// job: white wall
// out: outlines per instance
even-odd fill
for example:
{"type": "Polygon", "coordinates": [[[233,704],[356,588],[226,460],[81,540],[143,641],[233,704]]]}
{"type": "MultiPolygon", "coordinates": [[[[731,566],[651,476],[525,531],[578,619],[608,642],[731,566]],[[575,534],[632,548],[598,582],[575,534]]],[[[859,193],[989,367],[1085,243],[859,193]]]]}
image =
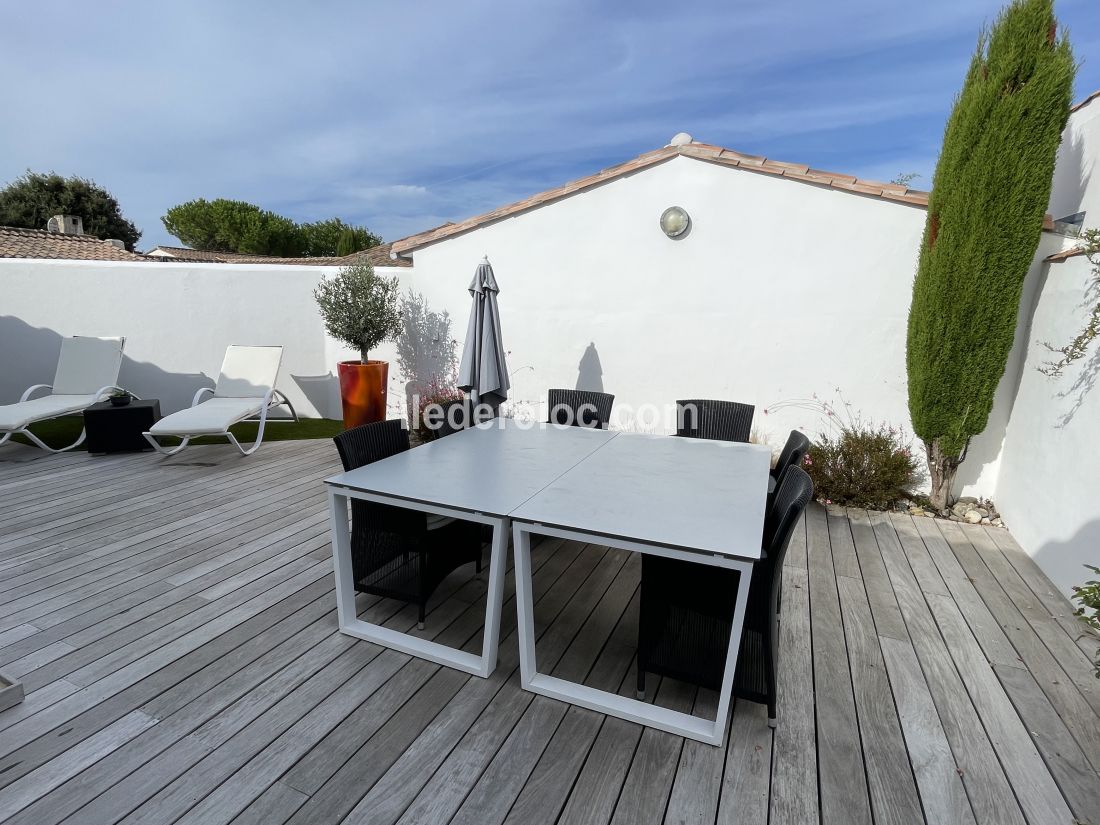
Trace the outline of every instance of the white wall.
{"type": "Polygon", "coordinates": [[[279,384],[302,415],[340,418],[339,395],[334,376],[336,360],[351,355],[326,337],[311,294],[324,269],[315,267],[169,263],[20,260],[0,259],[0,283],[4,284],[4,298],[0,306],[0,403],[14,402],[28,385],[52,381],[61,337],[77,334],[127,336],[120,382],[139,396],[160,398],[164,414],[188,405],[197,387],[212,385],[228,344],[283,344],[284,351],[279,384]]]}
{"type": "MultiPolygon", "coordinates": [[[[776,403],[813,396],[831,397],[837,387],[854,408],[897,425],[906,425],[905,330],[914,266],[925,214],[921,209],[678,157],[663,164],[545,207],[416,251],[412,270],[400,270],[403,283],[425,293],[434,309],[448,309],[456,319],[456,336],[463,335],[469,304],[467,286],[481,257],[488,254],[499,282],[503,332],[513,379],[513,398],[524,401],[544,400],[547,388],[577,386],[580,360],[591,343],[598,353],[604,390],[616,394],[616,407],[671,403],[683,397],[730,398],[757,404],[757,424],[780,444],[793,426],[815,434],[825,425],[812,410],[793,408],[775,411],[776,403]],[[689,236],[681,240],[668,240],[657,225],[662,210],[679,204],[693,217],[689,236]]],[[[640,422],[619,421],[621,425],[645,428],[640,422]]]]}
{"type": "Polygon", "coordinates": [[[1089,311],[1083,302],[1087,293],[1100,300],[1087,258],[1077,257],[1060,264],[1049,265],[1034,315],[1029,337],[1031,342],[1007,432],[997,491],[997,503],[1016,539],[1064,591],[1084,581],[1088,573],[1082,564],[1100,564],[1100,468],[1097,464],[1096,434],[1100,413],[1100,393],[1094,389],[1100,370],[1100,354],[1094,346],[1089,356],[1069,368],[1061,378],[1051,378],[1039,372],[1038,367],[1052,358],[1041,342],[1064,345],[1083,327],[1089,311]]]}
{"type": "MultiPolygon", "coordinates": [[[[996,501],[1015,537],[1058,586],[1067,592],[1072,585],[1081,583],[1090,575],[1083,564],[1100,564],[1100,468],[1096,463],[1096,435],[1100,412],[1100,393],[1094,388],[1100,377],[1100,351],[1094,343],[1086,358],[1069,367],[1061,378],[1050,378],[1037,370],[1052,357],[1044,342],[1063,347],[1084,327],[1091,307],[1100,299],[1100,286],[1092,275],[1092,267],[1082,255],[1058,264],[1041,265],[1033,273],[1035,288],[1029,302],[1027,295],[1020,314],[1031,321],[1017,346],[1023,361],[1014,389],[996,486],[996,501]]],[[[1100,181],[1094,178],[1100,147],[1100,100],[1072,114],[1059,154],[1049,212],[1057,218],[1085,210],[1085,227],[1100,227],[1100,181]]]]}
{"type": "Polygon", "coordinates": [[[1085,226],[1100,227],[1100,181],[1093,180],[1100,154],[1100,99],[1096,99],[1072,114],[1067,125],[1059,150],[1049,211],[1053,218],[1058,219],[1083,211],[1087,213],[1085,226]]]}

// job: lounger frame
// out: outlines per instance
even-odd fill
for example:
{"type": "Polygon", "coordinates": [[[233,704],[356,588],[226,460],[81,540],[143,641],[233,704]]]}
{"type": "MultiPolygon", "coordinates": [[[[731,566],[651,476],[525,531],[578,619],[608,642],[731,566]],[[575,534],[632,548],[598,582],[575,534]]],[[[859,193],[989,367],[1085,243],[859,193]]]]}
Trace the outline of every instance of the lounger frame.
{"type": "MultiPolygon", "coordinates": [[[[80,435],[74,443],[62,448],[52,448],[36,436],[29,428],[30,424],[65,417],[71,415],[82,415],[82,411],[70,411],[38,418],[24,426],[13,430],[5,430],[0,438],[0,446],[5,445],[14,435],[23,435],[35,445],[40,448],[49,452],[58,453],[71,450],[81,445],[86,440],[86,430],[83,426],[80,435]]],[[[52,391],[53,386],[48,384],[37,384],[28,388],[19,399],[19,403],[27,401],[32,393],[41,389],[48,389],[52,391]]],[[[98,403],[107,394],[114,391],[124,391],[121,387],[114,385],[99,388],[95,394],[98,403]]],[[[130,393],[133,398],[138,397],[130,393]]]]}
{"type": "MultiPolygon", "coordinates": [[[[151,432],[142,432],[145,438],[157,452],[166,455],[173,455],[184,449],[189,443],[191,438],[207,436],[223,436],[244,456],[252,454],[261,445],[269,410],[285,405],[290,411],[292,417],[272,419],[272,422],[298,422],[297,413],[288,398],[279,390],[272,388],[265,393],[258,420],[259,426],[255,442],[248,448],[243,447],[229,429],[234,424],[251,420],[252,414],[242,416],[231,423],[224,431],[212,433],[208,432],[180,435],[170,434],[182,439],[180,444],[174,447],[166,447],[160,444],[151,432]]],[[[192,408],[198,405],[206,393],[214,394],[215,387],[202,387],[196,393],[190,406],[192,408]]]]}

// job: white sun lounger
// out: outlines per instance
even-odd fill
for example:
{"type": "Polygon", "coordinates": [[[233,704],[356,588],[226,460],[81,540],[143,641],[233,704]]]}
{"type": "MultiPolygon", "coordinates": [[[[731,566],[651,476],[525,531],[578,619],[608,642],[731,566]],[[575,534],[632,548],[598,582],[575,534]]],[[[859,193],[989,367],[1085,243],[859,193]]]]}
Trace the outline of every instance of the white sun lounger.
{"type": "Polygon", "coordinates": [[[156,450],[169,456],[185,448],[192,437],[207,435],[224,436],[245,456],[254,452],[261,444],[269,410],[284,405],[289,408],[292,417],[278,420],[298,421],[294,408],[284,394],[274,388],[280,367],[282,346],[246,346],[230,345],[227,350],[215,388],[204,387],[197,391],[190,407],[166,416],[143,434],[156,450]],[[229,430],[232,425],[259,415],[256,442],[246,450],[229,430]],[[166,448],[157,441],[157,437],[171,436],[183,439],[178,446],[166,448]],[[210,392],[214,397],[202,402],[202,396],[210,392]]]}
{"type": "Polygon", "coordinates": [[[125,339],[77,336],[63,339],[57,367],[52,384],[39,384],[28,388],[16,404],[0,405],[0,446],[16,434],[22,434],[38,447],[53,452],[63,452],[77,447],[85,440],[86,434],[83,428],[77,441],[67,447],[56,449],[50,447],[33,434],[28,428],[30,424],[80,412],[106,397],[112,391],[121,389],[117,384],[125,339]],[[31,395],[39,389],[50,389],[51,394],[32,399],[31,395]]]}

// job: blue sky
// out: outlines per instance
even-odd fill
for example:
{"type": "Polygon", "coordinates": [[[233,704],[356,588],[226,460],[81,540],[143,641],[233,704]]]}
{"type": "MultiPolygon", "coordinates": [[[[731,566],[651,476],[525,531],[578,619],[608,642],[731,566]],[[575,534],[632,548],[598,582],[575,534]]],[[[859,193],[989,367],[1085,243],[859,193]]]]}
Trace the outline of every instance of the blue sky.
{"type": "MultiPolygon", "coordinates": [[[[981,26],[995,17],[1001,0],[771,0],[767,2],[481,2],[102,2],[76,2],[7,4],[3,27],[0,150],[0,181],[7,182],[29,168],[90,177],[111,190],[144,234],[139,248],[174,242],[158,220],[171,205],[197,197],[243,199],[303,221],[340,216],[392,239],[481,212],[663,146],[675,132],[754,154],[882,180],[917,171],[916,187],[928,186],[945,120],[981,26]]],[[[1095,0],[1057,0],[1057,12],[1081,62],[1075,100],[1100,87],[1100,4],[1095,0]]]]}

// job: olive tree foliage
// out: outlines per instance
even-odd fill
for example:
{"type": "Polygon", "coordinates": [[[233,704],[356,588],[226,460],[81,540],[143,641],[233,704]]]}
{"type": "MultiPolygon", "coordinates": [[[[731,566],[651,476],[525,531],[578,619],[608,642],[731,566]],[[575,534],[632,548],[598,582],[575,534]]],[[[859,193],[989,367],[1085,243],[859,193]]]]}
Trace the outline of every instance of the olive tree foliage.
{"type": "Polygon", "coordinates": [[[1068,119],[1075,66],[1068,39],[1058,36],[1051,0],[1016,0],[1005,8],[989,31],[982,34],[950,116],[933,180],[909,318],[907,352],[909,404],[914,430],[926,446],[933,506],[942,509],[948,505],[953,481],[972,437],[983,431],[1013,342],[1022,287],[1040,237],[1061,133],[1068,119]]]}
{"type": "Polygon", "coordinates": [[[369,351],[399,334],[402,328],[402,320],[398,305],[398,278],[378,276],[369,263],[363,262],[344,267],[333,277],[323,276],[314,293],[327,332],[334,338],[360,352],[362,363],[367,363],[369,351]]]}
{"type": "Polygon", "coordinates": [[[53,172],[37,173],[29,171],[0,190],[0,225],[32,229],[46,229],[47,221],[55,215],[73,215],[81,218],[84,233],[98,238],[122,240],[131,252],[142,235],[135,225],[124,217],[118,202],[107,190],[90,180],[73,176],[67,178],[53,172]]]}

